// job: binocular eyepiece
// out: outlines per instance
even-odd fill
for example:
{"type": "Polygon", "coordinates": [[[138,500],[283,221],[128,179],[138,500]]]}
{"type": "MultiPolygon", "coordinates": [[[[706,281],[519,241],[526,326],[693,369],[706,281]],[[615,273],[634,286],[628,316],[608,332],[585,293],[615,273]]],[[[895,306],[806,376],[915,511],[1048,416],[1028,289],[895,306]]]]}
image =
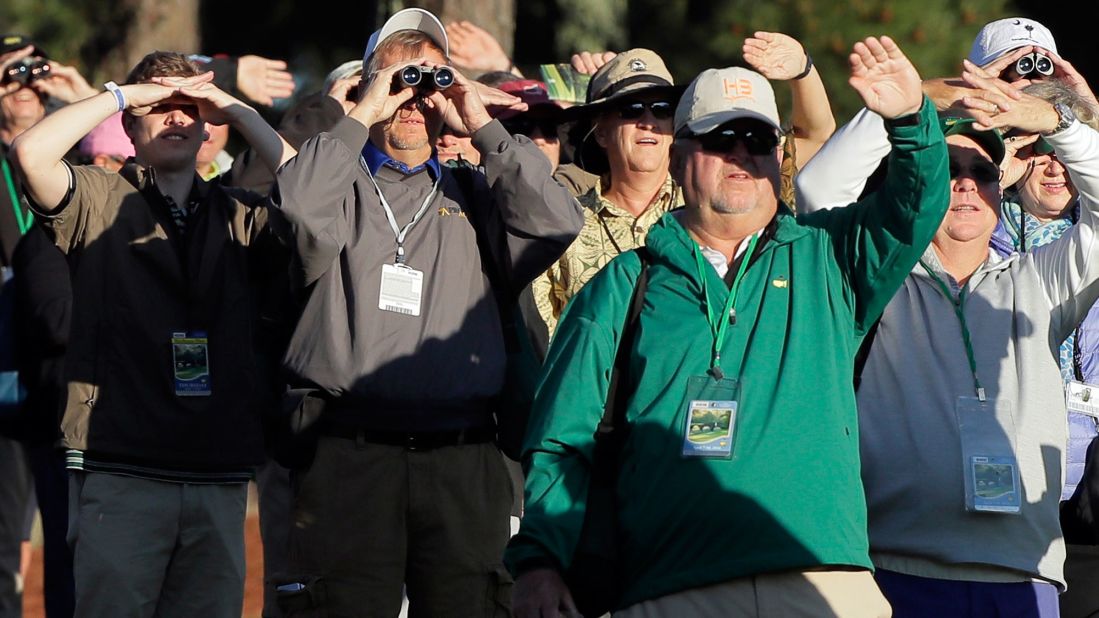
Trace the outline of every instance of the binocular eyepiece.
{"type": "Polygon", "coordinates": [[[48,60],[44,58],[31,56],[17,61],[8,67],[3,77],[3,82],[14,82],[26,86],[36,80],[48,77],[51,73],[51,66],[48,60]]]}
{"type": "Polygon", "coordinates": [[[408,65],[397,73],[395,85],[399,88],[407,87],[422,90],[443,90],[454,83],[454,75],[453,70],[447,67],[439,67],[435,68],[415,65],[408,65]]]}
{"type": "Polygon", "coordinates": [[[1040,53],[1030,53],[1018,59],[1014,66],[1015,71],[1022,77],[1026,77],[1031,74],[1036,73],[1041,76],[1049,76],[1053,74],[1055,70],[1053,62],[1048,56],[1040,53]]]}

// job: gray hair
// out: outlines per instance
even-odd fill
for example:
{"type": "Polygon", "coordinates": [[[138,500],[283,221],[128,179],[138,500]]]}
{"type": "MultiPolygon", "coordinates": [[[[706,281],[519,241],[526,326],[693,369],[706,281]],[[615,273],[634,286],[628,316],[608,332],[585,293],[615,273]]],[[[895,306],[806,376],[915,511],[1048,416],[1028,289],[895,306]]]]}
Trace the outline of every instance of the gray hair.
{"type": "Polygon", "coordinates": [[[1060,80],[1053,79],[1037,81],[1023,88],[1023,92],[1044,100],[1052,104],[1062,104],[1069,108],[1081,123],[1085,124],[1099,132],[1099,111],[1095,107],[1072,88],[1060,80]]]}

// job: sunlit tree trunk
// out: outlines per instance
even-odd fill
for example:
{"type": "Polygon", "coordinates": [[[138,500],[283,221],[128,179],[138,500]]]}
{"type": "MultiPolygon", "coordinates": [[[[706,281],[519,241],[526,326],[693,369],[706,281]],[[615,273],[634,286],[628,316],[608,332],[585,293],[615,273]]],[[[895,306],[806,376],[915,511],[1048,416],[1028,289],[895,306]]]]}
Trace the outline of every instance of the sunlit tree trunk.
{"type": "Polygon", "coordinates": [[[434,13],[446,24],[453,21],[468,20],[485,29],[497,39],[510,57],[513,52],[515,21],[515,0],[424,0],[420,2],[409,2],[408,5],[418,5],[434,13]]]}
{"type": "Polygon", "coordinates": [[[97,75],[105,79],[121,80],[140,59],[150,52],[157,50],[195,53],[200,51],[199,16],[199,0],[116,0],[109,10],[111,22],[106,30],[101,30],[94,45],[102,51],[101,60],[97,65],[97,75]]]}

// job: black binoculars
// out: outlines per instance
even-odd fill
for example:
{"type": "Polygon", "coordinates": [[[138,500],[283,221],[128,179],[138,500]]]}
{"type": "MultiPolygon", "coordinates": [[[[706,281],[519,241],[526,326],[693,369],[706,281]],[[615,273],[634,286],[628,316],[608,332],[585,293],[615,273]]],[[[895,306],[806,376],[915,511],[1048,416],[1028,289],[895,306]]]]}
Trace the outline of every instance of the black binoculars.
{"type": "Polygon", "coordinates": [[[21,84],[25,86],[38,79],[48,77],[51,73],[51,66],[48,60],[40,57],[35,57],[31,56],[17,61],[8,67],[3,78],[3,82],[13,82],[21,84]]]}
{"type": "Polygon", "coordinates": [[[1016,72],[1023,77],[1036,73],[1042,76],[1049,76],[1053,74],[1055,70],[1053,62],[1048,56],[1040,53],[1032,53],[1019,58],[1016,62],[1014,67],[1016,72]]]}
{"type": "Polygon", "coordinates": [[[439,67],[435,68],[423,66],[409,65],[400,70],[397,74],[395,84],[398,88],[407,87],[423,90],[443,90],[454,83],[454,75],[453,70],[447,67],[439,67]]]}

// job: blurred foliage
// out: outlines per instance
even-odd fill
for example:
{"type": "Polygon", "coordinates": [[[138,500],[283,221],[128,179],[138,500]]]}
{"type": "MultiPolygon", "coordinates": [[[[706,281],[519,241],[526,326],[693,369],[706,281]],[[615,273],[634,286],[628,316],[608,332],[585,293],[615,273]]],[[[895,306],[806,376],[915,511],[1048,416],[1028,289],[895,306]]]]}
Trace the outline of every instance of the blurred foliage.
{"type": "MultiPolygon", "coordinates": [[[[556,25],[556,50],[558,58],[567,58],[577,51],[590,50],[621,50],[628,46],[627,17],[629,6],[628,0],[557,0],[558,11],[561,18],[556,25]]],[[[546,59],[547,64],[554,59],[546,59]]]]}
{"type": "MultiPolygon", "coordinates": [[[[961,61],[968,53],[973,38],[984,23],[1010,14],[1009,2],[1005,0],[851,0],[825,3],[814,0],[721,0],[632,0],[630,14],[631,46],[653,48],[661,53],[677,80],[688,81],[702,69],[713,66],[745,65],[740,52],[743,40],[759,30],[783,32],[799,39],[811,55],[826,84],[838,122],[842,124],[862,105],[858,96],[846,83],[849,72],[848,57],[855,42],[867,36],[887,34],[895,40],[925,78],[959,74],[961,61]]],[[[789,109],[788,88],[776,88],[783,109],[789,109]]]]}
{"type": "MultiPolygon", "coordinates": [[[[648,47],[661,53],[678,81],[686,82],[705,67],[743,64],[740,48],[744,39],[759,29],[786,32],[802,41],[824,78],[840,124],[860,106],[856,93],[847,86],[848,55],[854,42],[869,35],[890,34],[926,77],[956,74],[976,32],[986,21],[1017,14],[1033,17],[1049,25],[1062,44],[1062,51],[1086,76],[1095,63],[1087,28],[1099,17],[1099,3],[1079,3],[1067,12],[1056,3],[1023,0],[650,0],[517,0],[515,61],[528,71],[540,63],[562,61],[575,51],[648,47]]],[[[338,0],[235,0],[231,2],[201,0],[204,53],[256,54],[287,59],[306,92],[332,67],[359,54],[368,35],[380,20],[403,6],[419,4],[416,0],[378,0],[347,4],[338,0]]],[[[122,37],[121,32],[142,22],[133,15],[133,2],[121,0],[0,0],[0,31],[33,35],[54,58],[77,65],[95,84],[97,63],[122,37]]],[[[783,110],[789,110],[789,89],[781,86],[776,89],[783,110]]]]}
{"type": "Polygon", "coordinates": [[[33,37],[51,56],[71,64],[76,64],[83,72],[89,68],[80,62],[81,48],[93,35],[99,21],[97,15],[101,12],[97,2],[75,2],[63,0],[4,0],[0,5],[0,33],[17,33],[33,37]]]}

